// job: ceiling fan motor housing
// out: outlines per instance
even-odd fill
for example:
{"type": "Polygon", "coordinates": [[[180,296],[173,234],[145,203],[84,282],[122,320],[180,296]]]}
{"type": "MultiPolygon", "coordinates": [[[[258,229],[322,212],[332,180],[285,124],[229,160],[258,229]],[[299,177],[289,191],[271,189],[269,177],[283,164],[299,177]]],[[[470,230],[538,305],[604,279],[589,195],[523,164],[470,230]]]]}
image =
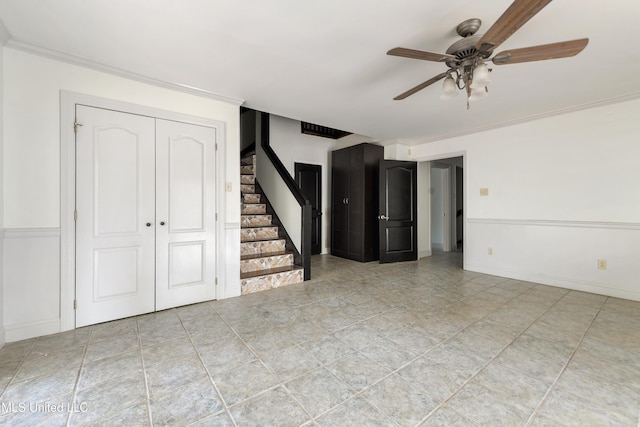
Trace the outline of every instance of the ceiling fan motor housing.
{"type": "Polygon", "coordinates": [[[494,50],[486,50],[480,51],[475,47],[482,37],[482,35],[471,35],[459,40],[451,45],[445,53],[456,57],[456,60],[450,60],[446,61],[447,66],[454,69],[461,65],[464,62],[469,60],[473,61],[477,59],[485,59],[491,56],[494,50]]]}

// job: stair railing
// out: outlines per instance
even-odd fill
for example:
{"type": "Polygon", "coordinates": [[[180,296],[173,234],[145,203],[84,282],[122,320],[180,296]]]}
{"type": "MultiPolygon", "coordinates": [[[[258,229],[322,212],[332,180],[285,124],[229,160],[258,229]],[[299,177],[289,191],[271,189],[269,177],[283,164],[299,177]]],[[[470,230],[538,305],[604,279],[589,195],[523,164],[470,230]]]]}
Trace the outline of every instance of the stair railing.
{"type": "Polygon", "coordinates": [[[311,242],[311,215],[312,209],[310,204],[269,144],[270,129],[269,124],[269,113],[257,112],[256,119],[258,129],[257,137],[261,142],[256,144],[256,175],[262,189],[271,203],[298,252],[295,257],[295,263],[304,268],[304,280],[309,280],[311,276],[310,268],[311,242]]]}

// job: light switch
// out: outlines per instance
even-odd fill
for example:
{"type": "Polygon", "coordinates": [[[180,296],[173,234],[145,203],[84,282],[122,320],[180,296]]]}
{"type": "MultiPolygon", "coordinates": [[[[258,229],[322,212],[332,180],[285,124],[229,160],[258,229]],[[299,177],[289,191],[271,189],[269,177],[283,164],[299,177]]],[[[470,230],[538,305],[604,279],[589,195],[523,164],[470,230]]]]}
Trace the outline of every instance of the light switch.
{"type": "Polygon", "coordinates": [[[230,182],[226,182],[226,184],[225,191],[227,192],[231,192],[232,190],[232,183],[230,182]]]}

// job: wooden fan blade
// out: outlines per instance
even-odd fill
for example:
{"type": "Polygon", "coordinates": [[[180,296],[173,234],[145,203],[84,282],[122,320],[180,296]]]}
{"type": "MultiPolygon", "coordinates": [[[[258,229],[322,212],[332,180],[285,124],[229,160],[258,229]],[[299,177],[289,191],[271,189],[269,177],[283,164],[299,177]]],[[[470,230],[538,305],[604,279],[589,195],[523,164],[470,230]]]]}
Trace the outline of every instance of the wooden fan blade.
{"type": "Polygon", "coordinates": [[[492,26],[482,37],[476,45],[477,49],[484,52],[493,50],[501,44],[547,5],[552,1],[550,0],[515,0],[492,26]]]}
{"type": "Polygon", "coordinates": [[[424,51],[405,48],[398,47],[388,51],[387,54],[390,55],[404,57],[408,58],[425,60],[429,61],[442,62],[453,59],[453,60],[457,59],[454,56],[446,54],[434,53],[424,51]]]}
{"type": "Polygon", "coordinates": [[[495,65],[501,65],[525,62],[562,58],[574,56],[581,52],[587,45],[590,39],[584,38],[576,40],[560,42],[549,44],[510,50],[501,52],[496,55],[492,60],[495,65]]]}
{"type": "Polygon", "coordinates": [[[394,100],[401,100],[406,98],[440,80],[445,77],[447,73],[442,73],[430,79],[411,89],[395,97],[394,100]]]}

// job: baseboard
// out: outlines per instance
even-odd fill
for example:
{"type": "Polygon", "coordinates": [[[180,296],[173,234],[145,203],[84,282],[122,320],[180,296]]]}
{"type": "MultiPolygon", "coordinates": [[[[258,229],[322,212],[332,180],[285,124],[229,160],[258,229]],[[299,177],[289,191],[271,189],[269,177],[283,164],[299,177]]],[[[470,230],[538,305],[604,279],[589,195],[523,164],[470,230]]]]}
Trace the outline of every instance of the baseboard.
{"type": "Polygon", "coordinates": [[[636,291],[616,288],[597,282],[579,281],[572,279],[540,274],[530,274],[513,271],[470,265],[464,265],[465,270],[502,277],[529,282],[579,291],[602,295],[629,300],[640,301],[640,291],[636,291]]]}
{"type": "Polygon", "coordinates": [[[428,257],[432,255],[432,251],[429,249],[427,250],[422,250],[418,252],[418,259],[425,258],[423,257],[428,257]]]}
{"type": "Polygon", "coordinates": [[[12,342],[60,332],[60,319],[49,319],[51,320],[46,320],[34,322],[28,322],[20,324],[10,325],[5,325],[5,334],[6,342],[12,342]]]}

